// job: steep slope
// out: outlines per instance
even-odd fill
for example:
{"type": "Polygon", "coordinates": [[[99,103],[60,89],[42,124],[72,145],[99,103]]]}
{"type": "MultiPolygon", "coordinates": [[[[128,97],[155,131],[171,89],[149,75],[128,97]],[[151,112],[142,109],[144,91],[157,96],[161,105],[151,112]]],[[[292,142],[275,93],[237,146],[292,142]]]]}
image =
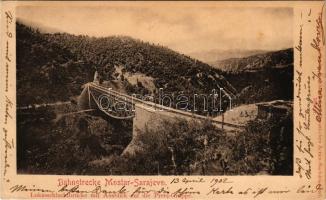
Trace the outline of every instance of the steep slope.
{"type": "Polygon", "coordinates": [[[224,77],[220,75],[220,71],[204,63],[169,49],[165,47],[152,44],[124,36],[114,36],[101,38],[97,38],[85,36],[77,36],[63,33],[49,34],[43,34],[21,24],[17,24],[17,49],[19,49],[17,56],[19,72],[18,75],[19,98],[21,103],[45,102],[55,100],[56,96],[62,99],[66,99],[72,95],[76,95],[81,85],[91,80],[91,76],[94,72],[96,67],[102,80],[117,80],[115,73],[119,70],[127,73],[126,79],[121,78],[121,73],[119,77],[124,84],[128,93],[148,93],[142,82],[137,80],[137,77],[152,81],[153,83],[148,83],[154,96],[157,96],[159,88],[163,88],[166,94],[176,94],[180,92],[184,94],[206,94],[211,93],[212,89],[218,89],[218,85],[231,93],[236,93],[235,89],[228,83],[224,77]],[[37,90],[27,94],[26,92],[34,88],[37,90]],[[30,74],[31,78],[27,76],[30,74]]]}
{"type": "Polygon", "coordinates": [[[239,59],[228,59],[217,63],[219,63],[216,67],[222,70],[221,74],[235,87],[238,92],[238,99],[240,103],[253,103],[265,101],[270,101],[279,99],[286,100],[293,100],[293,48],[279,51],[266,53],[239,59]]]}
{"type": "Polygon", "coordinates": [[[235,92],[225,79],[219,75],[219,71],[204,63],[169,49],[165,47],[152,44],[138,40],[125,36],[114,36],[101,38],[97,38],[84,36],[77,36],[66,34],[47,34],[47,39],[65,48],[69,48],[79,59],[84,59],[94,62],[102,75],[104,80],[109,80],[113,78],[112,74],[116,66],[122,66],[125,71],[132,73],[141,73],[147,76],[153,77],[156,88],[163,88],[168,92],[182,91],[197,92],[209,92],[216,87],[216,83],[222,85],[226,88],[235,92]]]}
{"type": "Polygon", "coordinates": [[[232,58],[219,61],[217,61],[211,65],[226,72],[237,73],[248,71],[246,72],[261,70],[267,68],[284,68],[290,66],[288,65],[293,65],[293,49],[286,49],[284,50],[276,51],[274,52],[262,53],[247,57],[243,58],[232,58]]]}
{"type": "Polygon", "coordinates": [[[18,106],[33,104],[48,103],[58,101],[64,101],[69,99],[69,97],[79,94],[80,86],[84,83],[90,80],[94,71],[91,67],[91,63],[79,61],[68,49],[63,48],[56,44],[47,41],[44,36],[38,31],[18,23],[16,27],[17,33],[17,41],[16,45],[17,49],[17,100],[18,106]]]}

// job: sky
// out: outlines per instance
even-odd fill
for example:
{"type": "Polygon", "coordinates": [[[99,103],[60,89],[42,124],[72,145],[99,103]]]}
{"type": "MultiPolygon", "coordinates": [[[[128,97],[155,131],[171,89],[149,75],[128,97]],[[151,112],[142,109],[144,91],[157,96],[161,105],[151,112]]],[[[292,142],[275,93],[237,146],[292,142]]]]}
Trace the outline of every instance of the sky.
{"type": "Polygon", "coordinates": [[[165,4],[158,6],[117,4],[119,5],[88,6],[82,5],[78,6],[69,4],[62,6],[22,6],[17,8],[17,18],[21,21],[26,24],[40,27],[47,32],[67,32],[73,34],[80,35],[80,34],[98,37],[116,35],[125,35],[145,41],[166,46],[174,50],[184,53],[207,51],[214,49],[231,50],[229,49],[262,50],[277,50],[287,48],[293,46],[293,36],[292,32],[293,16],[293,12],[292,8],[280,7],[245,7],[195,6],[197,7],[181,4],[165,4]]]}

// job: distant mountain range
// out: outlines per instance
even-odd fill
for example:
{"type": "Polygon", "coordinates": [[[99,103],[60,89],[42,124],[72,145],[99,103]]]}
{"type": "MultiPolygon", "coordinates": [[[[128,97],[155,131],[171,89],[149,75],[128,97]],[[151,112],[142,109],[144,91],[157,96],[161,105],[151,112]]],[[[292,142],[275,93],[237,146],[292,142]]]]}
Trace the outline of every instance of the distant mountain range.
{"type": "Polygon", "coordinates": [[[286,49],[278,51],[264,53],[260,53],[256,55],[249,56],[244,58],[231,58],[214,62],[215,63],[211,63],[211,65],[223,71],[238,73],[246,71],[254,71],[261,70],[265,68],[283,68],[293,64],[293,48],[288,48],[290,49],[286,49]]]}
{"type": "Polygon", "coordinates": [[[213,50],[201,51],[200,51],[188,53],[188,55],[192,57],[205,62],[209,64],[213,64],[217,61],[223,60],[231,58],[242,58],[247,57],[253,55],[265,53],[270,52],[266,50],[251,50],[233,49],[229,50],[217,49],[211,49],[213,50]]]}
{"type": "Polygon", "coordinates": [[[262,101],[268,101],[280,99],[285,100],[293,100],[293,48],[260,54],[255,55],[243,58],[238,58],[228,59],[216,62],[212,65],[223,72],[220,73],[235,87],[238,92],[237,95],[240,103],[254,103],[262,101]]]}

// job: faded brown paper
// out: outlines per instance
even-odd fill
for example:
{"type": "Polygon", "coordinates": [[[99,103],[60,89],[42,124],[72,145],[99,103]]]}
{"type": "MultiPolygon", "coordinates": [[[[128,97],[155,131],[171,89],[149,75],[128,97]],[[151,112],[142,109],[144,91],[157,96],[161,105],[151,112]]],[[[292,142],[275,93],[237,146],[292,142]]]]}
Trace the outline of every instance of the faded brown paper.
{"type": "MultiPolygon", "coordinates": [[[[107,198],[127,199],[131,198],[146,199],[160,199],[173,198],[162,191],[185,193],[182,198],[197,199],[237,199],[241,198],[254,199],[325,199],[325,193],[325,75],[325,35],[324,31],[325,19],[324,1],[262,2],[130,2],[34,2],[11,2],[1,2],[1,91],[1,130],[2,134],[1,157],[1,198],[38,198],[37,194],[44,194],[44,198],[107,198]],[[67,21],[50,21],[54,8],[63,7],[72,19],[74,12],[78,14],[78,9],[114,7],[119,14],[119,8],[156,7],[163,13],[178,6],[185,9],[216,8],[261,8],[278,8],[285,7],[293,10],[293,18],[292,27],[284,27],[280,26],[279,35],[265,35],[276,30],[269,30],[270,26],[264,27],[263,23],[268,23],[270,19],[261,19],[259,26],[260,32],[252,36],[249,28],[242,28],[240,23],[236,28],[243,33],[244,38],[255,38],[256,43],[242,43],[241,48],[249,48],[253,46],[258,46],[262,43],[281,49],[293,42],[294,54],[294,112],[293,116],[294,128],[293,146],[294,150],[293,161],[293,175],[285,176],[248,175],[236,176],[117,176],[92,176],[17,174],[16,107],[16,33],[15,24],[18,7],[28,13],[28,7],[42,6],[48,8],[44,16],[33,16],[34,19],[45,17],[50,23],[69,28],[67,21]],[[60,181],[68,179],[81,181],[79,188],[74,190],[72,186],[63,189],[60,181]],[[294,37],[282,38],[289,44],[278,43],[277,37],[283,37],[282,32],[292,32],[294,37]],[[264,37],[270,37],[273,42],[266,42],[264,37]],[[68,5],[74,9],[70,12],[66,10],[68,5]],[[147,181],[148,185],[141,185],[142,181],[147,181]]],[[[144,38],[165,43],[165,38],[173,37],[177,38],[168,46],[180,51],[191,52],[195,46],[200,50],[211,44],[209,40],[186,42],[188,35],[184,35],[185,42],[176,42],[182,39],[179,32],[174,32],[170,35],[162,30],[162,35],[140,33],[144,38]]],[[[97,24],[89,28],[90,35],[99,37],[103,36],[103,24],[97,24]]],[[[203,12],[200,17],[209,25],[213,20],[203,12]]],[[[178,12],[171,12],[169,25],[173,26],[173,19],[178,17],[178,12]]],[[[90,23],[92,19],[82,19],[76,14],[78,23],[90,23]]],[[[80,34],[84,29],[72,30],[75,26],[71,26],[70,31],[75,34],[80,34]]],[[[242,41],[232,41],[229,46],[235,47],[242,41]]],[[[124,32],[132,32],[135,27],[131,25],[124,32]]],[[[225,15],[226,20],[231,19],[236,13],[232,12],[232,15],[225,15]]],[[[112,24],[111,29],[119,29],[119,24],[112,24]]],[[[222,39],[221,46],[225,46],[222,39]]],[[[139,15],[140,21],[143,16],[139,15]]],[[[256,30],[255,25],[251,28],[256,30]]],[[[181,197],[175,195],[176,199],[181,197]]]]}

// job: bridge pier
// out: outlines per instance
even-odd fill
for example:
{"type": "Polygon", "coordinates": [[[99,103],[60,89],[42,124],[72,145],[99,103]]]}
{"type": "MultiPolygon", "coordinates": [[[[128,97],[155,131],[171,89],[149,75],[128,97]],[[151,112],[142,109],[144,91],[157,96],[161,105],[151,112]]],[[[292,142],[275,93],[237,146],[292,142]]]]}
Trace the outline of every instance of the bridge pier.
{"type": "Polygon", "coordinates": [[[135,155],[137,151],[142,151],[144,144],[141,143],[140,139],[140,135],[143,134],[146,129],[153,130],[154,130],[160,126],[161,126],[163,121],[166,120],[175,120],[176,116],[171,115],[171,113],[165,111],[152,108],[139,104],[135,104],[135,116],[133,120],[133,135],[132,140],[130,143],[123,152],[122,155],[135,155]]]}
{"type": "Polygon", "coordinates": [[[162,122],[175,120],[178,118],[184,119],[189,121],[193,120],[204,121],[211,120],[212,123],[218,127],[228,128],[234,131],[244,128],[242,126],[228,123],[221,122],[217,120],[198,115],[184,111],[171,108],[156,104],[152,102],[142,100],[104,87],[95,83],[87,83],[78,99],[78,106],[80,110],[91,109],[98,109],[102,111],[107,115],[116,119],[120,119],[120,120],[133,118],[133,136],[132,140],[123,153],[123,155],[134,155],[137,151],[141,151],[144,144],[141,144],[139,136],[145,132],[147,128],[150,130],[154,130],[163,125],[162,122]],[[119,102],[126,102],[128,105],[128,109],[124,110],[117,110],[105,109],[101,104],[101,96],[105,95],[111,99],[110,103],[119,102]],[[130,109],[134,106],[135,110],[130,109]],[[127,115],[120,115],[125,114],[127,115]]]}

